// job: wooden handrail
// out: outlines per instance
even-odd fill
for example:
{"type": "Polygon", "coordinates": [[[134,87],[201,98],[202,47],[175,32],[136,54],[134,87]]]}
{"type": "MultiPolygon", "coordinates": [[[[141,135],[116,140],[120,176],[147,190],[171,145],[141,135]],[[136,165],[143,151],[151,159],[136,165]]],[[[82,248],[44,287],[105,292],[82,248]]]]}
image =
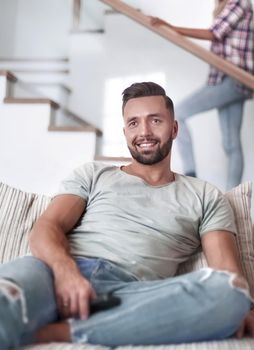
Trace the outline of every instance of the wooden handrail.
{"type": "Polygon", "coordinates": [[[114,9],[146,27],[152,31],[155,32],[166,39],[196,56],[206,62],[222,71],[226,74],[234,78],[238,81],[251,88],[254,89],[254,76],[244,70],[229,62],[212,53],[204,48],[198,45],[189,39],[178,33],[168,27],[164,26],[156,27],[151,25],[149,17],[132,7],[119,0],[100,0],[114,9]]]}

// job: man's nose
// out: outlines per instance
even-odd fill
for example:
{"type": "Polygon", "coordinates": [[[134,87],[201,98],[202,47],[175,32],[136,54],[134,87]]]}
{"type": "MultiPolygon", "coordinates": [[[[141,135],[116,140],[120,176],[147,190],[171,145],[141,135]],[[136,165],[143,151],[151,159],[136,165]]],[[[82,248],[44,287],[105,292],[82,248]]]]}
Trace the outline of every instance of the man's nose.
{"type": "Polygon", "coordinates": [[[140,123],[140,134],[143,136],[150,135],[151,133],[151,128],[148,122],[146,121],[144,121],[140,123]]]}

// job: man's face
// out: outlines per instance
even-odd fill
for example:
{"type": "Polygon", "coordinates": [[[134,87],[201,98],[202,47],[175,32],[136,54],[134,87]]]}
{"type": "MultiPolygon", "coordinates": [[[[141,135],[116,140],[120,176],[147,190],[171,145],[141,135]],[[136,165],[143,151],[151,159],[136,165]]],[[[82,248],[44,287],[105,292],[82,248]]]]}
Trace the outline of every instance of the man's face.
{"type": "Polygon", "coordinates": [[[170,114],[169,110],[166,108],[165,99],[161,96],[149,96],[130,99],[125,106],[124,111],[124,132],[129,150],[133,158],[140,163],[150,165],[158,163],[168,156],[171,150],[173,140],[177,134],[177,123],[170,114]]]}

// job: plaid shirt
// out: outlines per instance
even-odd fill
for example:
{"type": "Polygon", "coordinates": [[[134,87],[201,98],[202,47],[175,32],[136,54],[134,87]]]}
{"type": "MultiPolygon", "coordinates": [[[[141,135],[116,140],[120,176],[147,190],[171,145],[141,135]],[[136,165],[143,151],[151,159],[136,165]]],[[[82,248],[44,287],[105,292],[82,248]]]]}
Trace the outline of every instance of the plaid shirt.
{"type": "MultiPolygon", "coordinates": [[[[253,12],[251,0],[228,0],[227,4],[218,16],[215,18],[213,23],[209,30],[213,33],[217,40],[214,40],[211,45],[211,52],[221,57],[252,74],[254,73],[254,35],[253,12]]],[[[225,74],[214,67],[211,66],[208,79],[208,85],[215,85],[221,82],[225,74]]],[[[251,94],[252,90],[239,83],[237,85],[241,91],[249,95],[251,94]]]]}

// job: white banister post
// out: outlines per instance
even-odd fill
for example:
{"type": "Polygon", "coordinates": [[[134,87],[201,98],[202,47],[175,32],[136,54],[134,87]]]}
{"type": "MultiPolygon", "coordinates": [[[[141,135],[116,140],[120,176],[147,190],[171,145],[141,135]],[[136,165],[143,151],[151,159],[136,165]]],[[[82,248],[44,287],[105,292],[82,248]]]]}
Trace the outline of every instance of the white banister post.
{"type": "Polygon", "coordinates": [[[14,76],[11,72],[7,71],[0,71],[0,103],[2,103],[5,98],[11,96],[13,92],[14,85],[17,80],[16,76],[14,76]]]}
{"type": "Polygon", "coordinates": [[[73,0],[73,30],[78,30],[80,25],[81,8],[81,1],[83,0],[73,0]]]}
{"type": "Polygon", "coordinates": [[[7,96],[7,87],[8,83],[7,80],[7,76],[3,75],[0,75],[0,103],[3,103],[4,98],[7,96]]]}

